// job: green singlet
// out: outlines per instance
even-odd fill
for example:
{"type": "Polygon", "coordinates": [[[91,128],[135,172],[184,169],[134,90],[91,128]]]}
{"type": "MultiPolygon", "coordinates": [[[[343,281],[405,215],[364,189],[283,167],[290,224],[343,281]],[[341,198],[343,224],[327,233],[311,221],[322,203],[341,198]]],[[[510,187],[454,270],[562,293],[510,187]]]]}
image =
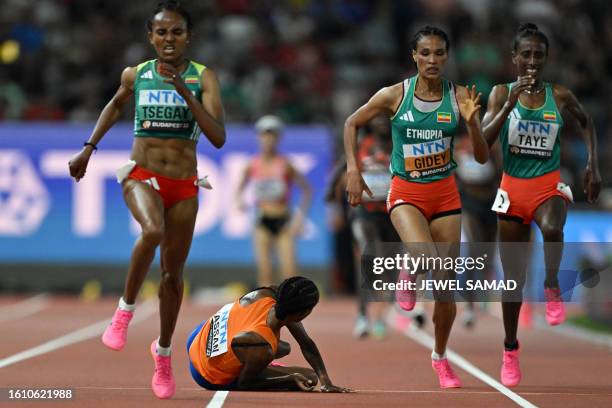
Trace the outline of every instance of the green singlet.
{"type": "MultiPolygon", "coordinates": [[[[393,146],[390,169],[393,174],[409,181],[423,183],[427,183],[443,179],[449,176],[457,165],[453,159],[453,138],[458,129],[459,113],[453,84],[446,79],[442,78],[443,92],[442,100],[434,103],[438,107],[428,112],[422,112],[415,104],[415,89],[418,76],[404,80],[404,95],[401,103],[397,111],[391,119],[392,140],[393,146]]],[[[433,103],[421,101],[421,104],[431,105],[433,103]]]]}
{"type": "MultiPolygon", "coordinates": [[[[135,106],[134,132],[136,137],[174,138],[198,141],[201,131],[193,117],[192,113],[185,100],[178,93],[172,84],[163,82],[168,79],[161,76],[157,71],[157,60],[149,60],[138,65],[134,84],[135,106]]],[[[189,60],[188,66],[181,75],[187,87],[193,94],[197,100],[201,100],[202,93],[200,80],[202,72],[207,67],[189,60]]]]}
{"type": "MultiPolygon", "coordinates": [[[[500,139],[502,147],[504,172],[511,176],[521,178],[534,178],[558,169],[560,165],[560,136],[563,125],[563,120],[555,102],[551,83],[544,83],[545,89],[545,101],[543,105],[535,110],[523,106],[519,100],[506,120],[500,133],[500,139]]],[[[507,84],[510,93],[512,84],[507,84]]]]}

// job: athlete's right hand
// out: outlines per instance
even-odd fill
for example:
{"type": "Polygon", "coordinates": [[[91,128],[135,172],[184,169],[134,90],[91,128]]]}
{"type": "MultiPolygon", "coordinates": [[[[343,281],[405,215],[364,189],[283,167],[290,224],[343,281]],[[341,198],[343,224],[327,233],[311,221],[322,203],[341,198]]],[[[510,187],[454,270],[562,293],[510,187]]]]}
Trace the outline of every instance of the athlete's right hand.
{"type": "Polygon", "coordinates": [[[80,179],[84,177],[89,160],[91,156],[92,150],[86,146],[77,154],[71,158],[68,164],[71,177],[75,178],[76,182],[80,181],[80,179]]]}
{"type": "Polygon", "coordinates": [[[356,171],[348,170],[347,173],[347,183],[346,190],[348,194],[348,201],[351,206],[356,206],[360,204],[362,199],[362,195],[364,191],[373,199],[373,194],[365,182],[360,172],[356,171]]]}
{"type": "Polygon", "coordinates": [[[313,382],[303,375],[299,373],[293,373],[292,372],[291,377],[299,388],[303,391],[308,392],[310,392],[314,390],[314,386],[313,382]]]}
{"type": "Polygon", "coordinates": [[[536,80],[534,76],[530,75],[527,75],[522,77],[518,77],[517,81],[512,84],[512,88],[508,95],[507,102],[512,108],[515,106],[519,98],[520,94],[534,85],[536,80]]]}

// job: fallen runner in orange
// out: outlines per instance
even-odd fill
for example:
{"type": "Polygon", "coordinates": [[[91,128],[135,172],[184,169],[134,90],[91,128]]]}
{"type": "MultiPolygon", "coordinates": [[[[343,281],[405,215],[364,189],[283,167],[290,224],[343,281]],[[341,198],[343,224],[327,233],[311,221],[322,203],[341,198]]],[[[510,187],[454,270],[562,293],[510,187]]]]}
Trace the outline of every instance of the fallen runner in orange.
{"type": "Polygon", "coordinates": [[[319,299],[318,289],[312,281],[303,277],[292,277],[282,282],[279,287],[262,287],[248,293],[235,302],[225,305],[209,319],[199,324],[189,337],[187,344],[191,374],[197,384],[209,390],[262,390],[313,391],[318,382],[321,382],[320,392],[352,392],[350,389],[333,385],[328,375],[321,356],[315,343],[307,334],[301,321],[309,315],[319,299]],[[302,353],[312,368],[282,366],[271,361],[289,354],[291,350],[289,344],[280,340],[280,331],[283,326],[287,327],[300,346],[302,353]]]}

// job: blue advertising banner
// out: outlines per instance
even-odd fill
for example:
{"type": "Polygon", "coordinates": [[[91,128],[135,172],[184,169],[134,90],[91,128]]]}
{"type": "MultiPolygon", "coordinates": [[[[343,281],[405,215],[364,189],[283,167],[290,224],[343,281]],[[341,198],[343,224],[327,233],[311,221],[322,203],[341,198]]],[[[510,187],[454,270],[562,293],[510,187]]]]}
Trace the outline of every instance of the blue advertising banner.
{"type": "MultiPolygon", "coordinates": [[[[130,124],[117,124],[105,137],[98,152],[93,155],[85,178],[77,184],[69,177],[67,163],[71,156],[78,151],[91,132],[92,125],[51,124],[1,124],[0,129],[0,262],[126,263],[139,228],[131,218],[123,200],[120,188],[115,179],[115,171],[127,161],[133,137],[130,124]]],[[[221,150],[215,149],[203,138],[198,147],[199,175],[208,175],[214,190],[200,190],[200,208],[189,262],[193,265],[248,265],[253,263],[251,236],[254,211],[241,212],[234,201],[236,187],[244,167],[258,149],[254,129],[249,126],[227,126],[228,142],[221,150]]],[[[292,162],[306,177],[314,188],[313,204],[302,236],[298,239],[297,252],[300,264],[310,266],[327,266],[331,256],[323,193],[332,160],[331,137],[328,129],[322,126],[288,127],[280,143],[280,150],[291,157],[292,162]]],[[[565,242],[612,242],[612,213],[569,211],[565,231],[565,242]]],[[[246,196],[252,199],[252,192],[247,190],[246,196]]]]}
{"type": "MultiPolygon", "coordinates": [[[[127,124],[118,124],[110,130],[101,143],[99,151],[92,156],[85,178],[78,183],[68,176],[68,161],[80,148],[91,132],[93,125],[49,124],[1,124],[0,129],[0,262],[127,263],[139,227],[131,217],[123,200],[120,186],[115,179],[115,171],[128,161],[133,136],[131,126],[127,124]]],[[[200,189],[200,205],[189,262],[193,265],[245,265],[253,263],[251,236],[254,210],[243,212],[237,208],[234,198],[237,185],[245,167],[258,148],[254,129],[249,126],[227,126],[227,144],[220,150],[214,149],[203,136],[198,146],[198,175],[207,175],[214,190],[200,189]]],[[[287,127],[280,142],[279,151],[289,156],[293,165],[304,174],[313,187],[313,203],[296,248],[301,265],[322,266],[329,262],[329,238],[325,222],[324,187],[331,164],[331,136],[327,128],[321,126],[287,127]]],[[[252,202],[252,191],[246,189],[247,202],[252,202]]],[[[293,191],[293,200],[299,198],[299,191],[293,191]]]]}

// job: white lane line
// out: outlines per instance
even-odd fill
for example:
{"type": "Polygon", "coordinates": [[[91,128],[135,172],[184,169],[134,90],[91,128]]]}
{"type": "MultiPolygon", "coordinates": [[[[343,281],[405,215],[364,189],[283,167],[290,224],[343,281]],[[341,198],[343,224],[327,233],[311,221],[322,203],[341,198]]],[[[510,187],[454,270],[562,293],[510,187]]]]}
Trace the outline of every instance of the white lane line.
{"type": "MultiPolygon", "coordinates": [[[[390,393],[404,393],[411,394],[426,393],[455,394],[479,394],[498,395],[498,391],[471,391],[458,389],[444,390],[378,390],[358,389],[357,392],[370,393],[383,393],[381,394],[390,393]]],[[[523,395],[546,396],[554,395],[567,396],[582,396],[603,397],[612,396],[610,393],[584,393],[562,392],[522,392],[523,395]]]]}
{"type": "MultiPolygon", "coordinates": [[[[5,358],[0,360],[0,369],[22,361],[60,349],[67,346],[87,340],[100,335],[109,324],[110,319],[103,320],[88,326],[74,331],[65,335],[49,341],[40,345],[5,358]]],[[[137,323],[146,319],[156,312],[157,308],[157,299],[152,299],[143,303],[138,309],[134,316],[133,323],[137,323]]]]}
{"type": "MultiPolygon", "coordinates": [[[[449,392],[455,394],[471,394],[498,395],[498,391],[473,391],[457,389],[449,390],[387,390],[365,389],[357,389],[356,392],[360,393],[401,394],[449,394],[449,392]]],[[[522,392],[523,395],[544,396],[548,396],[552,395],[559,396],[579,396],[602,397],[612,396],[612,393],[585,393],[563,392],[522,392]]],[[[70,387],[77,390],[108,391],[116,390],[121,391],[146,391],[150,392],[151,388],[146,386],[140,387],[107,387],[85,386],[70,387]]],[[[206,390],[200,387],[182,387],[176,389],[182,391],[197,391],[206,392],[206,390]]]]}
{"type": "MultiPolygon", "coordinates": [[[[470,374],[498,391],[513,401],[520,406],[526,408],[535,408],[536,406],[519,395],[515,393],[472,364],[457,353],[447,348],[446,352],[448,360],[470,374]]],[[[419,329],[416,329],[411,326],[402,333],[408,337],[419,343],[429,349],[433,349],[435,339],[427,333],[419,329]]]]}
{"type": "Polygon", "coordinates": [[[10,305],[0,308],[0,323],[6,322],[23,318],[39,312],[45,309],[49,303],[49,295],[42,293],[10,305]]]}
{"type": "Polygon", "coordinates": [[[209,403],[207,404],[206,408],[220,408],[223,406],[224,402],[227,397],[229,393],[229,391],[217,391],[213,396],[209,403]]]}

